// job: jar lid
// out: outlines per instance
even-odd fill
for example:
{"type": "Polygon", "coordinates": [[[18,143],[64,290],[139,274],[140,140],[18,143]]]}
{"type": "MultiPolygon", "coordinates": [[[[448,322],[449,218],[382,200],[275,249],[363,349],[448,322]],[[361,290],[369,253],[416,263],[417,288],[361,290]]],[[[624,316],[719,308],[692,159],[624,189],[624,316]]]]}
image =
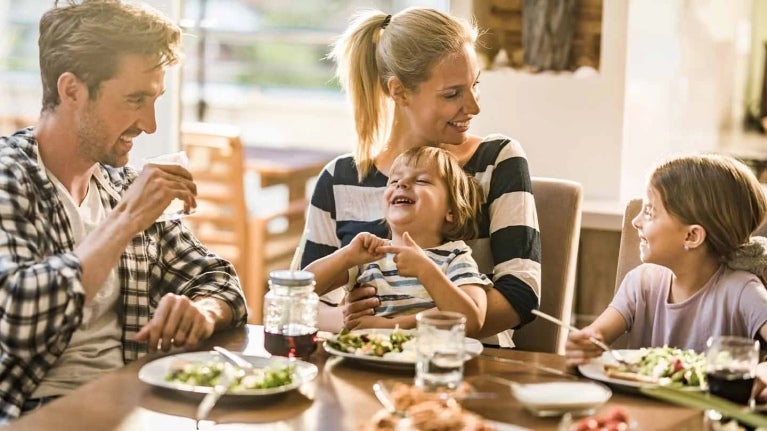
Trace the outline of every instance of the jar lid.
{"type": "Polygon", "coordinates": [[[269,272],[270,282],[286,286],[299,286],[312,285],[314,281],[314,274],[310,272],[302,270],[297,271],[283,270],[278,270],[269,272]]]}

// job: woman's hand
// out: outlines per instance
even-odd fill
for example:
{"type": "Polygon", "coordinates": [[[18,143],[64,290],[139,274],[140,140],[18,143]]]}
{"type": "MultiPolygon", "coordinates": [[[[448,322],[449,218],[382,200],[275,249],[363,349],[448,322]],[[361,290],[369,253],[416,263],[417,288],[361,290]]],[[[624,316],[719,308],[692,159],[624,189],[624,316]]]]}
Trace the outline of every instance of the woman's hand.
{"type": "Polygon", "coordinates": [[[347,329],[356,329],[360,324],[360,319],[364,317],[375,316],[375,307],[380,306],[380,301],[377,296],[377,289],[370,285],[362,285],[351,290],[346,297],[346,302],[340,306],[342,308],[344,325],[347,329]]]}
{"type": "Polygon", "coordinates": [[[571,366],[575,366],[584,364],[588,362],[593,358],[601,356],[602,350],[588,339],[592,337],[601,340],[603,339],[602,335],[594,329],[586,327],[579,331],[571,331],[568,336],[565,353],[567,364],[571,366]]]}

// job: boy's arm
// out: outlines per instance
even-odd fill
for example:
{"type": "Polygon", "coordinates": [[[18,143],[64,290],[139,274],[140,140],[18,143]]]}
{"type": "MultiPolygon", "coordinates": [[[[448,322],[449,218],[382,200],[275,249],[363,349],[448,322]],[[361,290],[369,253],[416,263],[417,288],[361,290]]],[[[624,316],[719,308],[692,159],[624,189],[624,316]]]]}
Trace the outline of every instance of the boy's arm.
{"type": "Polygon", "coordinates": [[[476,336],[484,323],[487,304],[487,299],[484,289],[477,285],[468,285],[456,286],[433,262],[429,261],[430,265],[425,265],[418,278],[434,301],[438,309],[445,311],[454,311],[466,315],[466,336],[476,336]]]}
{"type": "Polygon", "coordinates": [[[415,315],[405,315],[403,316],[386,317],[372,316],[365,316],[358,319],[357,324],[353,329],[380,328],[390,328],[392,329],[398,327],[402,329],[412,329],[416,327],[415,315]]]}
{"type": "Polygon", "coordinates": [[[349,277],[348,270],[351,266],[346,256],[348,248],[344,247],[329,255],[314,261],[303,269],[314,274],[315,280],[315,292],[320,296],[348,283],[349,277]]]}
{"type": "Polygon", "coordinates": [[[383,257],[385,255],[377,250],[380,246],[385,245],[387,241],[370,233],[362,232],[357,235],[349,244],[328,255],[309,264],[304,269],[315,274],[315,290],[320,296],[338,287],[345,285],[349,280],[348,270],[353,267],[374,261],[383,257]]]}

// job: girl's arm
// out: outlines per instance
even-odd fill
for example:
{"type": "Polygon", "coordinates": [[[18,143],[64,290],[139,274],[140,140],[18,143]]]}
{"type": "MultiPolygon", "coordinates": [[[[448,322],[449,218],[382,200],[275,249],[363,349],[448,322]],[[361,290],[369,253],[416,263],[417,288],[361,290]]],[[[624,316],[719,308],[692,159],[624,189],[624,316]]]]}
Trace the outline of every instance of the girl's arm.
{"type": "Polygon", "coordinates": [[[612,307],[608,307],[593,323],[579,331],[573,331],[569,333],[566,348],[566,357],[568,365],[578,365],[586,363],[592,358],[600,356],[603,351],[588,339],[594,337],[605,342],[608,346],[627,330],[625,321],[619,312],[612,307]]]}

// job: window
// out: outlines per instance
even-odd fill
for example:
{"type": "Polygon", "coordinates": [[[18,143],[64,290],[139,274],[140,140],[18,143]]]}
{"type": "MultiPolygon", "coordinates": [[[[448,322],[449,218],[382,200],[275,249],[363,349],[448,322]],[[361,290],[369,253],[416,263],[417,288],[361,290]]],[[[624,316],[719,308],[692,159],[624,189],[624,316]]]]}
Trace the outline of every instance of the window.
{"type": "Polygon", "coordinates": [[[355,139],[351,112],[334,77],[334,64],[326,58],[330,44],[346,27],[351,16],[356,10],[373,8],[394,13],[411,6],[425,6],[448,10],[448,0],[415,1],[411,0],[293,0],[289,2],[258,0],[184,0],[181,24],[187,34],[184,41],[186,56],[182,71],[182,99],[183,119],[234,123],[242,127],[245,143],[253,145],[300,147],[315,146],[349,151],[355,139]]]}
{"type": "MultiPolygon", "coordinates": [[[[246,144],[289,147],[318,147],[343,151],[350,150],[355,138],[352,114],[333,76],[335,64],[325,59],[331,42],[345,29],[352,14],[359,9],[372,8],[394,13],[411,6],[424,6],[448,10],[448,0],[144,0],[166,12],[175,1],[181,6],[180,24],[184,29],[185,58],[181,67],[182,120],[223,122],[241,126],[246,144]]],[[[17,0],[0,0],[0,88],[0,116],[21,114],[36,119],[42,98],[37,55],[38,22],[41,15],[52,6],[52,2],[17,0]]]]}

